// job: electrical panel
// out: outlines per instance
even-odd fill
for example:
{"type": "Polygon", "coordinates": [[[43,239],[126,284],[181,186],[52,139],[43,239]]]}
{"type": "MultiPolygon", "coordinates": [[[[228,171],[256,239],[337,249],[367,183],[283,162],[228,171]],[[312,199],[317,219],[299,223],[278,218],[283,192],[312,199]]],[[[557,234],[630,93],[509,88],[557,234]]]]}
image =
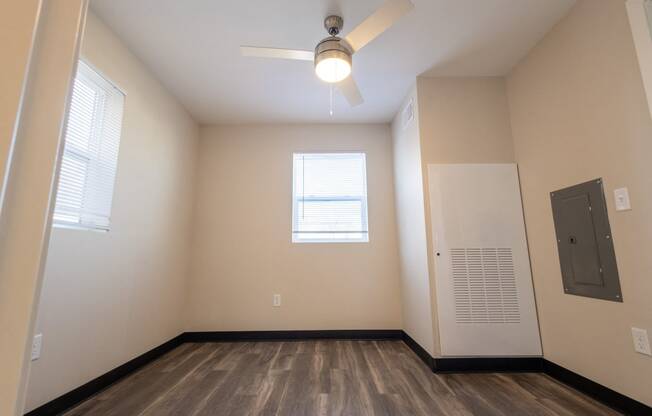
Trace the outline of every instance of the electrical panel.
{"type": "Polygon", "coordinates": [[[623,302],[614,248],[613,237],[611,233],[602,179],[601,178],[550,193],[564,291],[568,294],[621,302],[623,302]]]}

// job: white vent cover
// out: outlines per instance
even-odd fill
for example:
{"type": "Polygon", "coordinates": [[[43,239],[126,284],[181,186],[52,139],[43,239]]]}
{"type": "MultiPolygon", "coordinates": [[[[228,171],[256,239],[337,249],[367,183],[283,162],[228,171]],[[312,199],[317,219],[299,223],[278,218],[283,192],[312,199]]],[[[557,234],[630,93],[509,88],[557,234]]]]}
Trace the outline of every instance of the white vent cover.
{"type": "Polygon", "coordinates": [[[515,164],[430,164],[428,168],[428,185],[432,223],[431,244],[434,251],[433,264],[435,275],[437,314],[440,350],[443,357],[458,357],[541,356],[541,348],[527,247],[517,168],[515,164]]]}
{"type": "Polygon", "coordinates": [[[401,118],[402,121],[402,125],[403,129],[407,128],[407,127],[411,122],[414,118],[414,102],[411,98],[403,110],[401,118]]]}
{"type": "Polygon", "coordinates": [[[513,257],[511,248],[452,248],[451,253],[451,261],[455,309],[455,318],[457,323],[487,324],[500,323],[520,323],[518,295],[515,278],[513,257]]]}

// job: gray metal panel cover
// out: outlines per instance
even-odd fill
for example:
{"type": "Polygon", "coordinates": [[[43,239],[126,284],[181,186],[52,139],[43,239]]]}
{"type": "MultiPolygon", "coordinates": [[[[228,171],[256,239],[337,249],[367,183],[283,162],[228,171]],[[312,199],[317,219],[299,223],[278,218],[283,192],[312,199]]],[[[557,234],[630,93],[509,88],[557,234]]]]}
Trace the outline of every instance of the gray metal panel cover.
{"type": "Polygon", "coordinates": [[[622,297],[618,273],[603,187],[602,178],[550,193],[557,240],[562,277],[565,293],[589,297],[622,302],[622,297]]]}

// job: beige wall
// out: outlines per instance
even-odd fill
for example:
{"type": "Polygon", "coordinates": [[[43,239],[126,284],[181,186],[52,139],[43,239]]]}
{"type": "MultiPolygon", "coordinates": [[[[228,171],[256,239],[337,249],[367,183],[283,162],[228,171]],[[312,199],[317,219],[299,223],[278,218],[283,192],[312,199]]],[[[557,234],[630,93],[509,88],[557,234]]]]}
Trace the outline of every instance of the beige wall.
{"type": "Polygon", "coordinates": [[[426,164],[431,163],[514,163],[514,154],[510,118],[504,78],[499,77],[449,78],[436,78],[418,77],[417,82],[419,105],[422,162],[426,164]]]}
{"type": "Polygon", "coordinates": [[[520,167],[525,210],[545,357],[550,360],[628,396],[652,405],[652,358],[634,352],[630,327],[646,328],[652,335],[652,277],[652,257],[648,254],[652,248],[652,125],[623,0],[580,0],[568,16],[560,22],[514,71],[507,80],[515,143],[515,154],[520,167]],[[563,293],[548,192],[603,176],[621,281],[624,304],[568,295],[563,293]],[[624,185],[630,189],[633,211],[619,212],[614,211],[613,190],[624,185]]]}
{"type": "Polygon", "coordinates": [[[652,210],[652,127],[623,0],[579,0],[577,6],[515,69],[506,82],[500,78],[419,78],[411,97],[416,99],[416,121],[404,131],[398,114],[391,127],[384,125],[282,125],[206,127],[199,132],[193,120],[102,23],[90,15],[83,55],[128,93],[113,211],[113,227],[110,233],[55,229],[51,238],[37,332],[44,333],[42,359],[33,362],[28,399],[31,409],[103,373],[186,330],[235,330],[403,328],[432,355],[439,354],[430,233],[426,167],[428,163],[519,163],[536,291],[546,358],[638,400],[652,405],[652,359],[633,352],[630,330],[632,325],[652,330],[651,279],[652,259],[642,254],[652,245],[651,223],[646,214],[652,210]],[[291,244],[292,151],[366,151],[367,155],[370,239],[368,244],[291,244]],[[552,190],[600,176],[604,177],[625,302],[621,304],[563,295],[548,195],[552,190]],[[630,188],[634,211],[615,213],[611,191],[622,185],[630,188]],[[197,186],[193,226],[189,225],[195,181],[197,186]],[[271,307],[274,292],[283,296],[281,308],[271,307]],[[190,256],[191,274],[186,274],[186,256],[190,256]]]}
{"type": "Polygon", "coordinates": [[[262,125],[254,126],[203,127],[201,135],[193,248],[193,267],[187,306],[187,330],[377,329],[400,329],[401,321],[396,236],[390,131],[388,125],[262,125]],[[322,244],[291,244],[292,153],[313,151],[364,151],[367,155],[368,206],[370,243],[322,244]],[[272,295],[282,294],[282,307],[272,308],[272,295]]]}
{"type": "MultiPolygon", "coordinates": [[[[7,41],[16,42],[2,61],[3,67],[16,65],[20,68],[5,68],[1,71],[3,88],[8,85],[6,101],[0,108],[0,117],[6,128],[0,133],[12,135],[12,129],[16,133],[0,224],[0,415],[22,415],[28,366],[28,352],[42,280],[42,271],[45,261],[45,249],[49,236],[49,215],[53,193],[52,184],[56,170],[62,126],[74,68],[76,64],[87,2],[81,0],[64,2],[47,2],[37,22],[34,18],[36,3],[2,4],[2,34],[14,31],[7,41]],[[28,77],[24,82],[25,54],[29,55],[29,35],[37,24],[38,29],[28,77]],[[15,100],[25,81],[26,85],[23,102],[18,114],[15,100]],[[23,58],[12,54],[22,52],[23,58]],[[5,19],[12,20],[5,27],[5,19]]],[[[5,136],[1,141],[4,147],[11,139],[5,136]]],[[[6,146],[0,152],[0,158],[6,157],[6,146]]],[[[0,174],[0,180],[5,180],[4,167],[0,174]]]]}
{"type": "Polygon", "coordinates": [[[111,229],[108,233],[54,228],[51,237],[37,328],[43,335],[42,357],[32,364],[28,394],[28,408],[32,409],[96,377],[183,332],[182,309],[184,300],[198,128],[187,113],[95,15],[89,14],[81,56],[126,92],[125,111],[113,205],[111,229]]]}
{"type": "Polygon", "coordinates": [[[402,105],[392,124],[395,195],[396,218],[398,230],[398,240],[400,256],[401,298],[403,317],[403,328],[405,332],[432,355],[439,355],[439,345],[432,309],[428,264],[424,201],[424,191],[421,164],[421,149],[419,127],[420,121],[416,85],[402,105]],[[414,107],[414,119],[408,124],[403,119],[402,111],[411,101],[414,107]]]}
{"type": "Polygon", "coordinates": [[[0,56],[4,57],[0,66],[0,129],[0,213],[2,209],[2,204],[6,180],[5,175],[8,171],[8,165],[9,157],[18,124],[19,111],[22,105],[25,89],[29,62],[32,56],[41,4],[40,0],[27,0],[23,1],[3,3],[3,12],[0,16],[0,56]]]}
{"type": "Polygon", "coordinates": [[[436,78],[418,77],[417,82],[421,156],[420,165],[422,169],[425,217],[428,265],[430,280],[431,313],[433,317],[434,352],[435,356],[440,355],[439,333],[437,318],[437,304],[434,259],[434,248],[432,244],[432,227],[430,201],[428,194],[429,185],[427,165],[435,163],[507,163],[514,162],[514,156],[508,104],[504,78],[496,77],[450,78],[436,78]]]}

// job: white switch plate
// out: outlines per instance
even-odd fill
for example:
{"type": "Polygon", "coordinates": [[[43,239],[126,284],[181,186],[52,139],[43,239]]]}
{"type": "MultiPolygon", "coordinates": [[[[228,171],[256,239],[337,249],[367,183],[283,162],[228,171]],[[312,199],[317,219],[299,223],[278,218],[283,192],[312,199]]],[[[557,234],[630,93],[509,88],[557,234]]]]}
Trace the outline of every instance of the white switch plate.
{"type": "Polygon", "coordinates": [[[281,295],[279,294],[274,294],[273,297],[273,306],[276,307],[280,307],[281,305],[281,295]]]}
{"type": "Polygon", "coordinates": [[[42,340],[42,334],[36,334],[33,339],[33,342],[31,352],[31,360],[33,361],[39,359],[41,354],[42,340]]]}
{"type": "Polygon", "coordinates": [[[614,190],[614,195],[616,207],[616,211],[622,211],[631,210],[631,205],[629,196],[627,188],[620,188],[614,190]]]}
{"type": "Polygon", "coordinates": [[[632,327],[632,333],[635,351],[639,353],[652,356],[652,351],[650,347],[649,339],[648,337],[647,330],[638,328],[632,327]]]}

